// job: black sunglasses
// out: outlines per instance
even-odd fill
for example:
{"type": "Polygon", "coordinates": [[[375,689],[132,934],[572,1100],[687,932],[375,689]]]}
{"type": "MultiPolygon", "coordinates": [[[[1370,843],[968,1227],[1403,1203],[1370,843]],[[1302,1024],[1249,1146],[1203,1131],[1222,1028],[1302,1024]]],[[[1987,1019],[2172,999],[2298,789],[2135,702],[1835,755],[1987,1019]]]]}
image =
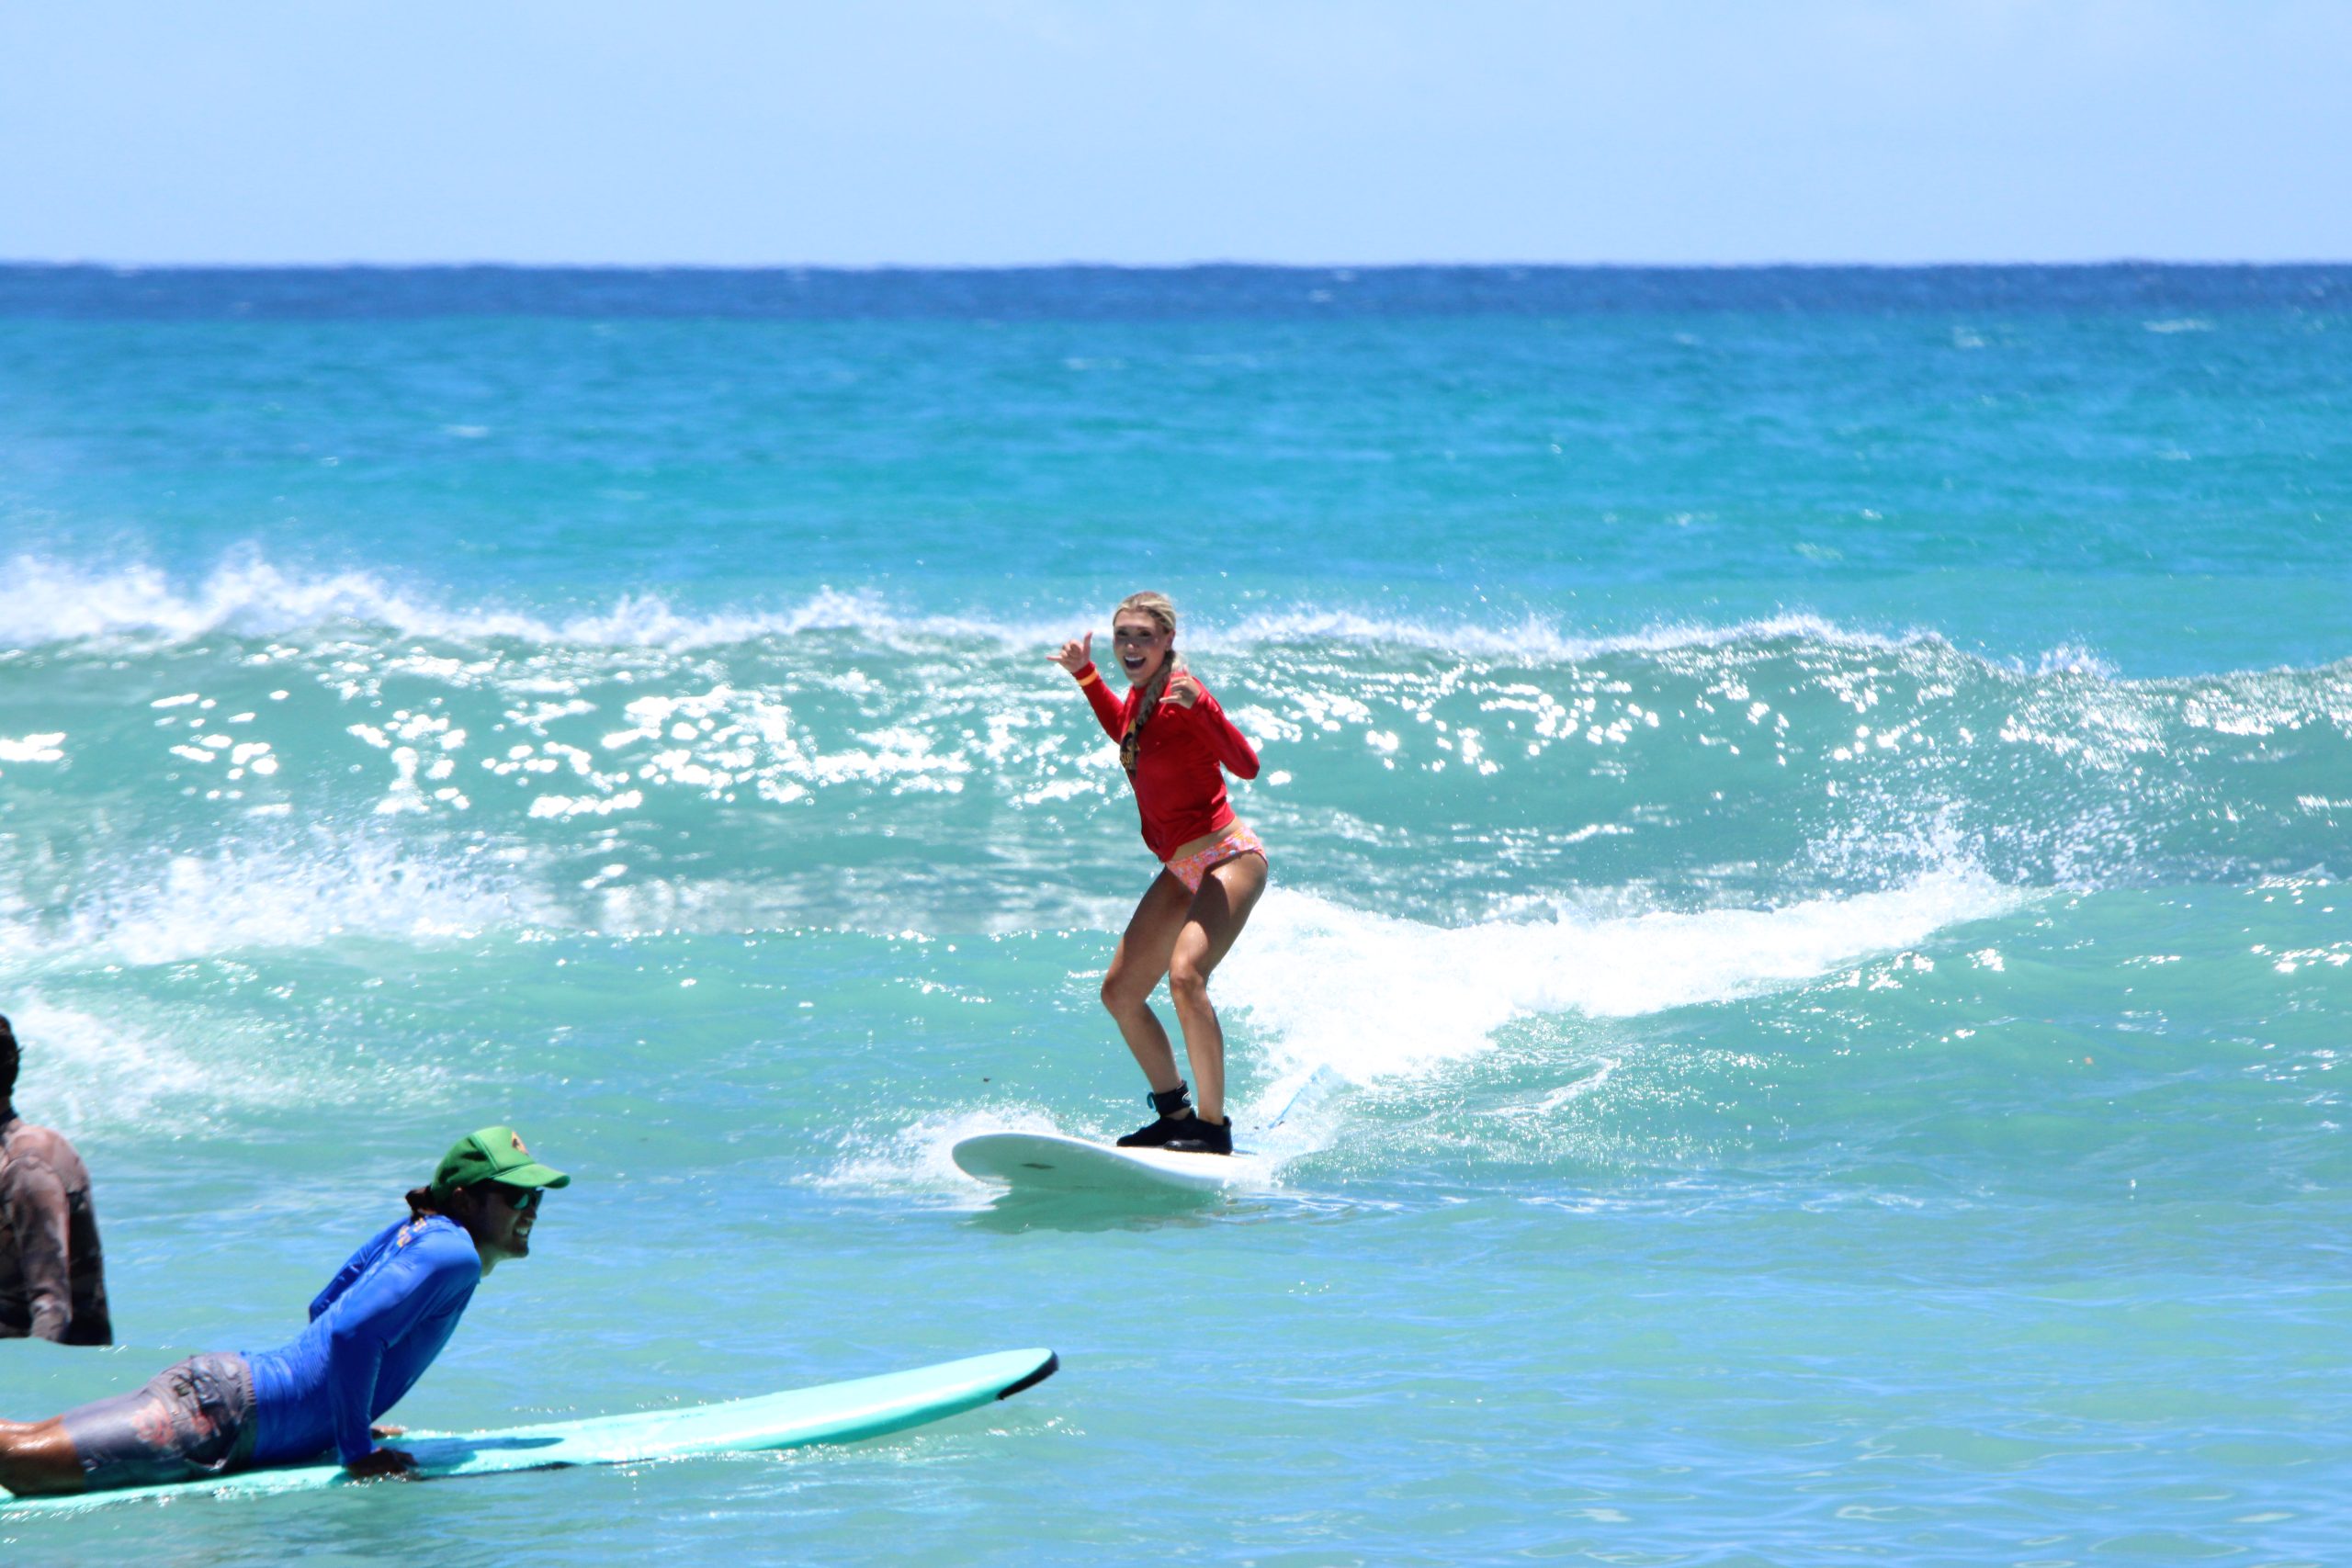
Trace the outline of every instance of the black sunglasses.
{"type": "Polygon", "coordinates": [[[536,1211],[544,1196],[544,1190],[533,1188],[528,1189],[498,1183],[492,1183],[492,1190],[510,1207],[519,1213],[528,1214],[536,1211]]]}

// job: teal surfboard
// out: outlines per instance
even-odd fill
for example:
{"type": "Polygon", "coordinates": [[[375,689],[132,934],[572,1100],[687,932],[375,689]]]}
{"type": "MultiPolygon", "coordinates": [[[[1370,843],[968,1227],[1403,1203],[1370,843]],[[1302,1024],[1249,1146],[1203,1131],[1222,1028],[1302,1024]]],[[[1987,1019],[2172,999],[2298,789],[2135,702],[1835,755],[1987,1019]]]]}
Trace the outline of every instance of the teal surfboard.
{"type": "MultiPolygon", "coordinates": [[[[1054,1351],[1037,1348],[991,1354],[900,1372],[728,1402],[462,1434],[410,1433],[391,1442],[416,1459],[422,1480],[568,1466],[607,1465],[854,1440],[902,1430],[1004,1399],[1044,1380],[1058,1368],[1054,1351]]],[[[0,1517],[85,1510],[151,1498],[262,1495],[359,1484],[334,1463],[253,1470],[199,1483],[0,1501],[0,1517]]]]}

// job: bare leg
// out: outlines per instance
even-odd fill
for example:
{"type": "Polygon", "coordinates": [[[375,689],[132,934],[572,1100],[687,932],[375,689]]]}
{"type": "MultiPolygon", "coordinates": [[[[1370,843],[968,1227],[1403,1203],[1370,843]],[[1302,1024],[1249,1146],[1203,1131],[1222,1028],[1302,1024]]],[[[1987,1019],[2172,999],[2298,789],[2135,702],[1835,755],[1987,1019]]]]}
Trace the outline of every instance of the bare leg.
{"type": "Polygon", "coordinates": [[[1179,934],[1186,925],[1191,897],[1179,880],[1164,870],[1150,885],[1130,919],[1102,985],[1101,996],[1153,1090],[1172,1090],[1180,1080],[1169,1038],[1148,1000],[1169,968],[1170,955],[1179,934]]]}
{"type": "Polygon", "coordinates": [[[1173,943],[1167,963],[1170,993],[1183,1034],[1193,1077],[1197,1114],[1206,1121],[1224,1122],[1225,1061],[1221,1026],[1207,994],[1207,979],[1240,933],[1268,879],[1268,864],[1262,853],[1248,852],[1219,863],[1206,874],[1173,943]]]}
{"type": "Polygon", "coordinates": [[[43,1421],[25,1423],[0,1422],[0,1487],[17,1496],[75,1493],[85,1490],[85,1480],[79,1459],[58,1417],[43,1421]]]}

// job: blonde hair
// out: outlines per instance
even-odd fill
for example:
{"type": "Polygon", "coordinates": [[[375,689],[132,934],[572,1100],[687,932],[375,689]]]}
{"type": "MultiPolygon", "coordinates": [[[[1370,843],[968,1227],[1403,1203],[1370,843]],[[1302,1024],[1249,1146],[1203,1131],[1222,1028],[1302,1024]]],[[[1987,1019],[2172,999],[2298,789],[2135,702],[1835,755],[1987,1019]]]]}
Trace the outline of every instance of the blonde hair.
{"type": "Polygon", "coordinates": [[[1148,615],[1167,634],[1172,637],[1177,629],[1178,618],[1175,607],[1168,596],[1155,591],[1143,591],[1129,595],[1118,604],[1114,613],[1114,625],[1117,615],[1130,611],[1136,611],[1148,615]]]}

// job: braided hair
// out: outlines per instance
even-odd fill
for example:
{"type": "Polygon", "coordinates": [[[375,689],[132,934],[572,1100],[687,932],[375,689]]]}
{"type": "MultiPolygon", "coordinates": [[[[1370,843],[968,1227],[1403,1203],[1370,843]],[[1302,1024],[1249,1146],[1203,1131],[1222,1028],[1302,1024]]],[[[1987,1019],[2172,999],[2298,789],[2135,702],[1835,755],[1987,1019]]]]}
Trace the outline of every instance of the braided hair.
{"type": "Polygon", "coordinates": [[[1114,614],[1114,626],[1117,615],[1133,610],[1150,617],[1171,639],[1159,668],[1144,687],[1134,718],[1119,742],[1120,765],[1132,778],[1138,767],[1142,733],[1158,705],[1172,673],[1180,668],[1172,637],[1177,628],[1177,613],[1171,601],[1164,594],[1150,590],[1131,594],[1117,606],[1114,614]]]}

